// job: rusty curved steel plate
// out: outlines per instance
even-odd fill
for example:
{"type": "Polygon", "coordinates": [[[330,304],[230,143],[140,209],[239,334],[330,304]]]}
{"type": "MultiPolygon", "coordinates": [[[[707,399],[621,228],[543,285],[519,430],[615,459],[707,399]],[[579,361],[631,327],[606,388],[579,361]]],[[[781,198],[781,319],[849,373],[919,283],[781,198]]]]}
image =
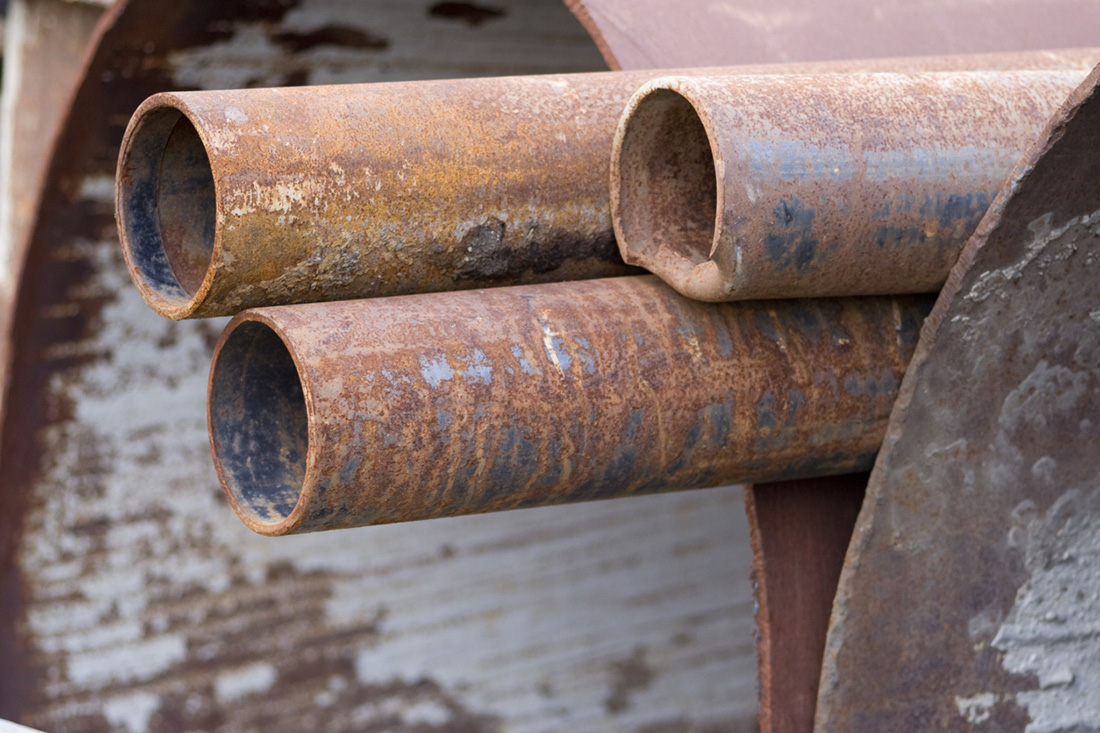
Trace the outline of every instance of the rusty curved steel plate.
{"type": "Polygon", "coordinates": [[[1073,94],[1011,176],[963,253],[925,326],[895,407],[842,573],[827,644],[817,714],[817,731],[934,729],[1044,731],[1095,730],[1100,718],[1100,499],[1100,237],[1100,67],[1073,94]]]}
{"type": "Polygon", "coordinates": [[[564,0],[593,36],[611,69],[637,69],[795,62],[944,54],[965,54],[1095,45],[1100,20],[1100,6],[1092,0],[995,0],[991,2],[967,2],[892,0],[692,0],[671,3],[666,0],[564,0]]]}

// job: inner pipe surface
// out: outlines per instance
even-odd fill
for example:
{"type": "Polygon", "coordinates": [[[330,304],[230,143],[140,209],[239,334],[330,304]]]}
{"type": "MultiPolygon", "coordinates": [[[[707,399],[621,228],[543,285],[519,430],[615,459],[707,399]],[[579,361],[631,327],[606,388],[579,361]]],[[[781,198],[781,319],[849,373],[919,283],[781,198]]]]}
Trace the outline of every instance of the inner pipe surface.
{"type": "Polygon", "coordinates": [[[186,117],[180,116],[166,142],[161,159],[158,180],[158,220],[163,247],[172,270],[180,284],[189,295],[195,295],[208,270],[213,252],[216,215],[216,199],[214,181],[208,156],[197,131],[186,117]]]}
{"type": "Polygon", "coordinates": [[[119,194],[123,244],[132,268],[137,271],[143,284],[169,306],[182,306],[197,294],[211,264],[216,226],[216,191],[209,158],[199,135],[192,123],[176,108],[162,107],[146,111],[133,129],[119,175],[119,194]]]}
{"type": "Polygon", "coordinates": [[[300,377],[292,356],[279,335],[268,325],[254,321],[243,321],[227,335],[214,357],[208,407],[214,459],[218,472],[241,512],[250,516],[259,524],[276,524],[289,517],[298,501],[307,468],[308,436],[308,413],[300,377]]]}
{"type": "Polygon", "coordinates": [[[628,120],[619,155],[619,218],[624,241],[630,251],[652,256],[661,250],[669,251],[690,260],[695,265],[711,257],[716,233],[717,185],[713,153],[704,125],[690,101],[677,92],[667,89],[655,89],[640,100],[628,120]]]}

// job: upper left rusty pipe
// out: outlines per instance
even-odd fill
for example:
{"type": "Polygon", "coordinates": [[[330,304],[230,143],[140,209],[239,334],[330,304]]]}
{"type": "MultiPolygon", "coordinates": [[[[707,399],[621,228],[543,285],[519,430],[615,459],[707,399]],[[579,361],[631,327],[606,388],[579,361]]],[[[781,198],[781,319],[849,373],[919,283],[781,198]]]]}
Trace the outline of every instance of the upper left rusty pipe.
{"type": "Polygon", "coordinates": [[[617,275],[631,271],[618,255],[611,228],[605,177],[616,120],[633,91],[654,73],[602,73],[549,76],[157,94],[138,107],[125,134],[118,166],[117,217],[128,270],[148,304],[166,318],[230,315],[254,305],[331,300],[617,275]]]}

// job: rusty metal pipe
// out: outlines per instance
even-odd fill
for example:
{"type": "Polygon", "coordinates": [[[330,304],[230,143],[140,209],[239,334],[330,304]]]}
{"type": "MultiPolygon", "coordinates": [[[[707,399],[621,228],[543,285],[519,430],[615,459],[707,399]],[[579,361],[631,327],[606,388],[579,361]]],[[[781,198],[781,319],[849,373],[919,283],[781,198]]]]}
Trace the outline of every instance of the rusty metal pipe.
{"type": "Polygon", "coordinates": [[[275,535],[536,506],[748,481],[847,473],[871,468],[897,387],[932,299],[928,296],[706,304],[683,298],[653,277],[631,277],[247,310],[229,323],[215,350],[209,386],[208,415],[214,459],[225,492],[243,522],[260,534],[275,535]]]}
{"type": "Polygon", "coordinates": [[[932,292],[941,287],[963,243],[976,227],[1010,170],[1084,74],[1078,70],[746,76],[742,75],[674,76],[646,82],[630,101],[616,132],[611,172],[612,217],[625,261],[648,268],[689,297],[711,301],[743,299],[932,292]]]}
{"type": "Polygon", "coordinates": [[[616,120],[631,92],[654,73],[551,76],[158,94],[143,102],[130,122],[120,154],[117,202],[121,239],[130,272],[147,302],[161,315],[173,318],[234,314],[248,306],[437,291],[630,273],[613,243],[604,171],[616,120]]]}
{"type": "MultiPolygon", "coordinates": [[[[156,94],[142,104],[129,122],[119,159],[116,200],[120,237],[130,273],[148,304],[166,318],[233,315],[246,307],[390,295],[626,274],[614,242],[606,178],[616,124],[627,102],[640,85],[664,71],[156,94]]],[[[739,67],[743,74],[1041,66],[1086,72],[1098,55],[1096,48],[1060,51],[739,67]]]]}

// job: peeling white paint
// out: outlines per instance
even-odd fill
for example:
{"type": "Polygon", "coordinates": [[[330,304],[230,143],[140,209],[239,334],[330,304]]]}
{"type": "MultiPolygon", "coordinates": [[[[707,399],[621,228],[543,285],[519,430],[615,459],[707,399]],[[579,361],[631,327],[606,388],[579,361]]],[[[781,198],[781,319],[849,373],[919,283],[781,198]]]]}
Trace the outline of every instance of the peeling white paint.
{"type": "Polygon", "coordinates": [[[1048,733],[1096,730],[1100,717],[1100,488],[1087,492],[1074,489],[1066,492],[1042,515],[1030,501],[1023,502],[1013,513],[1014,526],[1008,541],[1021,552],[1030,577],[1018,590],[1014,606],[994,637],[993,646],[1004,653],[1002,664],[1009,673],[1037,676],[1039,688],[1018,693],[1015,700],[1031,715],[1027,733],[1048,733]]]}
{"type": "MultiPolygon", "coordinates": [[[[661,583],[670,549],[688,542],[687,533],[721,532],[720,524],[733,521],[740,535],[743,519],[739,513],[711,518],[703,506],[679,510],[677,522],[651,522],[642,511],[622,523],[614,520],[619,501],[589,504],[585,517],[571,512],[546,518],[527,548],[519,545],[521,534],[533,531],[531,525],[509,526],[508,514],[487,516],[475,533],[462,532],[466,518],[431,521],[451,551],[446,559],[429,562],[434,552],[395,532],[386,542],[397,542],[392,557],[405,555],[407,562],[399,566],[376,559],[375,571],[338,585],[327,609],[333,622],[379,614],[379,600],[389,592],[380,626],[380,644],[360,650],[355,659],[356,682],[378,686],[431,678],[450,688],[465,688],[464,698],[477,709],[499,711],[509,722],[508,731],[599,730],[611,725],[605,706],[613,684],[607,672],[608,664],[630,657],[635,646],[644,646],[655,673],[651,686],[632,695],[632,707],[613,719],[626,730],[654,719],[699,719],[701,711],[725,709],[730,718],[743,714],[744,708],[725,708],[730,702],[755,698],[750,590],[747,572],[730,573],[714,591],[735,581],[744,603],[734,624],[703,611],[692,621],[675,610],[687,599],[688,590],[714,581],[716,568],[688,562],[678,567],[679,578],[667,578],[669,593],[655,594],[641,590],[661,583]],[[490,560],[510,547],[519,566],[544,568],[532,575],[518,575],[490,560]],[[650,539],[617,562],[605,556],[600,547],[622,545],[643,534],[650,539]],[[480,590],[441,599],[438,591],[449,576],[480,590]],[[723,646],[731,642],[741,645],[747,655],[733,671],[723,646]],[[735,691],[724,703],[713,675],[724,675],[735,691]],[[630,645],[622,646],[624,624],[632,628],[630,645]],[[489,687],[473,681],[491,678],[497,681],[489,687]],[[583,620],[577,615],[578,603],[584,606],[583,620]]],[[[665,511],[654,502],[649,511],[665,511]]]]}
{"type": "Polygon", "coordinates": [[[267,693],[274,685],[278,678],[277,670],[269,663],[261,662],[238,669],[224,672],[215,679],[215,696],[218,701],[224,704],[236,701],[248,695],[267,693]]]}
{"type": "Polygon", "coordinates": [[[82,179],[78,194],[79,198],[101,203],[113,205],[115,201],[115,181],[113,176],[101,175],[92,175],[82,179]]]}
{"type": "Polygon", "coordinates": [[[68,657],[68,677],[76,685],[87,688],[105,687],[113,683],[126,683],[147,680],[183,661],[186,657],[186,644],[181,636],[168,635],[137,642],[73,654],[68,657]]]}
{"type": "Polygon", "coordinates": [[[959,714],[970,724],[980,724],[986,722],[992,716],[992,709],[996,701],[996,697],[993,693],[985,692],[966,698],[956,696],[955,701],[959,714]]]}
{"type": "Polygon", "coordinates": [[[1026,245],[1025,254],[1012,264],[1006,267],[985,272],[978,278],[965,298],[973,303],[981,302],[996,293],[1001,297],[1010,297],[1010,291],[1003,286],[1019,279],[1023,273],[1033,262],[1042,267],[1047,265],[1055,259],[1068,257],[1076,251],[1076,246],[1073,242],[1067,243],[1059,252],[1048,246],[1059,239],[1072,228],[1079,226],[1087,227],[1092,234],[1100,234],[1100,209],[1090,214],[1076,217],[1057,227],[1053,226],[1053,214],[1048,212],[1027,225],[1033,236],[1032,241],[1026,245]]]}
{"type": "Polygon", "coordinates": [[[315,0],[298,4],[279,24],[236,22],[232,39],[171,54],[169,62],[176,86],[215,89],[286,85],[287,74],[301,74],[300,84],[339,84],[418,79],[596,71],[608,69],[592,39],[564,6],[533,0],[499,0],[494,4],[507,13],[475,29],[468,24],[425,17],[425,6],[417,4],[371,2],[367,11],[356,8],[364,0],[315,0]],[[288,53],[271,40],[280,31],[309,32],[328,25],[345,25],[352,21],[360,31],[387,39],[389,45],[383,49],[357,49],[325,44],[296,53],[288,53]]]}
{"type": "Polygon", "coordinates": [[[452,718],[452,714],[446,707],[435,701],[429,700],[420,700],[404,708],[401,712],[402,723],[409,726],[417,726],[422,725],[438,727],[447,724],[452,718]]]}
{"type": "Polygon", "coordinates": [[[161,704],[160,696],[146,692],[138,692],[129,695],[111,698],[103,702],[103,715],[112,726],[120,727],[131,733],[148,733],[150,720],[161,704]]]}

